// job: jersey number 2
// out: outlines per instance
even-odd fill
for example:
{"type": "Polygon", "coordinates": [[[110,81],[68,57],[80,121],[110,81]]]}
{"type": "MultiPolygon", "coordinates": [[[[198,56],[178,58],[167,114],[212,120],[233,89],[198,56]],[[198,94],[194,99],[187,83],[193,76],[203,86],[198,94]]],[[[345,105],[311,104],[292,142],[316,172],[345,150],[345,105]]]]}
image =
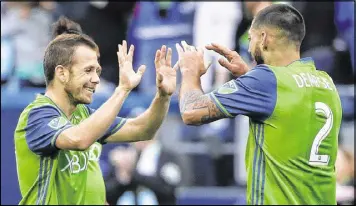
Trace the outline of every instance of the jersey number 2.
{"type": "Polygon", "coordinates": [[[310,165],[314,165],[323,166],[328,164],[330,158],[329,155],[322,155],[318,154],[318,150],[321,143],[324,139],[326,137],[327,137],[333,125],[333,114],[329,106],[324,103],[320,102],[316,102],[315,105],[315,112],[317,113],[321,113],[326,119],[326,121],[324,125],[319,131],[314,139],[311,150],[310,154],[309,163],[310,165]]]}

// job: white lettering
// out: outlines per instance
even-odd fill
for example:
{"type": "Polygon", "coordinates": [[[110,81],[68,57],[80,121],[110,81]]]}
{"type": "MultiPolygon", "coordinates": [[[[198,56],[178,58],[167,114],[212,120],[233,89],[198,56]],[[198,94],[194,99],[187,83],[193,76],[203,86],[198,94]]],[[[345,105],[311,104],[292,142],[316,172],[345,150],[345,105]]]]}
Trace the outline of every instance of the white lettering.
{"type": "Polygon", "coordinates": [[[325,88],[330,89],[328,90],[333,90],[330,85],[330,83],[326,78],[322,77],[322,79],[325,84],[325,88]]]}
{"type": "Polygon", "coordinates": [[[304,73],[300,73],[301,78],[302,77],[306,87],[311,87],[311,86],[307,81],[306,74],[304,73]]]}
{"type": "Polygon", "coordinates": [[[72,171],[71,164],[72,161],[70,157],[69,159],[69,157],[66,153],[65,156],[68,162],[68,164],[62,169],[60,170],[62,171],[66,170],[69,166],[70,167],[70,171],[72,171]]]}
{"type": "Polygon", "coordinates": [[[301,73],[297,74],[294,74],[292,75],[296,82],[298,86],[298,87],[302,88],[303,87],[318,87],[327,89],[331,90],[335,90],[333,86],[333,83],[331,78],[330,77],[328,81],[328,78],[321,76],[314,75],[310,73],[301,73]]]}
{"type": "Polygon", "coordinates": [[[89,160],[94,161],[99,161],[99,157],[101,152],[101,148],[97,145],[95,144],[90,148],[89,153],[89,160]]]}
{"type": "Polygon", "coordinates": [[[78,173],[87,169],[88,167],[89,161],[99,161],[99,159],[101,152],[101,148],[98,144],[93,144],[88,151],[81,152],[78,154],[77,152],[76,154],[66,153],[64,154],[67,161],[67,164],[59,171],[63,172],[69,168],[70,173],[78,173]]]}
{"type": "Polygon", "coordinates": [[[293,75],[294,78],[298,86],[299,87],[303,87],[304,86],[303,79],[298,75],[293,75]]]}
{"type": "Polygon", "coordinates": [[[82,171],[86,169],[87,167],[88,162],[87,159],[87,154],[85,151],[84,153],[80,153],[84,158],[84,163],[83,167],[80,168],[80,171],[82,171]]]}
{"type": "Polygon", "coordinates": [[[312,75],[314,74],[307,73],[309,77],[311,80],[313,86],[319,87],[319,83],[316,77],[317,76],[312,75]]]}
{"type": "Polygon", "coordinates": [[[72,157],[72,173],[78,173],[80,172],[80,168],[79,159],[78,155],[74,154],[72,157]]]}

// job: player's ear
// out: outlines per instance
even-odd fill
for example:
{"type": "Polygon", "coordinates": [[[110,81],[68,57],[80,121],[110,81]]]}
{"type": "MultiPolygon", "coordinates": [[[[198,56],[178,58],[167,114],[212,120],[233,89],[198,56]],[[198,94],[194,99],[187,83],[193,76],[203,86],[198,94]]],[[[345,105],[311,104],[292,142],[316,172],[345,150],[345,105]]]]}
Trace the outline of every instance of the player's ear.
{"type": "Polygon", "coordinates": [[[57,77],[60,82],[64,84],[68,82],[69,78],[69,70],[65,67],[61,65],[57,65],[55,69],[55,76],[57,77]]]}
{"type": "Polygon", "coordinates": [[[267,50],[267,32],[263,30],[262,29],[261,36],[261,47],[263,51],[267,50]]]}

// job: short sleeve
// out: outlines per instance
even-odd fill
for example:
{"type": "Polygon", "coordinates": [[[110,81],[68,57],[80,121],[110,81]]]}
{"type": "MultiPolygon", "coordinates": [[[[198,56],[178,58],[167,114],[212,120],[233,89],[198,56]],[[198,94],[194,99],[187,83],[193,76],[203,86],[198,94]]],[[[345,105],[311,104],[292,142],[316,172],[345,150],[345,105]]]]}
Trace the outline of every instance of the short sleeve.
{"type": "MultiPolygon", "coordinates": [[[[115,133],[120,129],[122,128],[122,127],[126,122],[126,118],[118,117],[116,117],[114,121],[106,132],[102,137],[97,140],[99,143],[103,144],[107,143],[104,141],[110,136],[115,133]]],[[[90,115],[95,112],[95,109],[89,108],[91,107],[86,106],[89,112],[89,116],[90,115]]]]}
{"type": "Polygon", "coordinates": [[[29,113],[27,124],[25,128],[26,134],[26,141],[31,151],[38,155],[45,156],[51,155],[59,150],[55,145],[56,140],[59,134],[64,130],[72,126],[70,122],[64,117],[60,113],[55,107],[48,105],[32,109],[29,113]]]}
{"type": "Polygon", "coordinates": [[[264,121],[273,113],[276,104],[277,92],[277,82],[274,74],[267,66],[259,65],[244,75],[243,75],[236,79],[232,80],[210,93],[209,94],[217,106],[226,116],[231,118],[237,115],[245,115],[255,120],[264,121]]]}

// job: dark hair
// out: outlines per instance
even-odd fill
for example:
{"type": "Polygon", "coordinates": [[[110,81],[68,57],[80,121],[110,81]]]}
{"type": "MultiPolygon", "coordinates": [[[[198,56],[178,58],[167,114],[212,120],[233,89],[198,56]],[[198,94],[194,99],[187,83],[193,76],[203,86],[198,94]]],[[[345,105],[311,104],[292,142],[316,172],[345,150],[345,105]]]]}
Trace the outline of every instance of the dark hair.
{"type": "Polygon", "coordinates": [[[99,49],[96,43],[87,35],[82,32],[80,25],[75,22],[70,20],[62,15],[53,25],[53,39],[48,45],[45,52],[43,64],[46,83],[47,86],[53,80],[56,66],[60,65],[67,66],[71,66],[73,62],[72,63],[72,58],[75,50],[78,46],[82,45],[86,45],[94,50],[99,54],[99,49]]]}
{"type": "Polygon", "coordinates": [[[267,26],[274,27],[281,30],[283,35],[289,40],[293,42],[299,47],[305,35],[305,25],[303,17],[298,10],[291,6],[286,4],[273,4],[263,9],[258,13],[254,19],[252,27],[254,28],[258,28],[262,26],[267,26]]]}

